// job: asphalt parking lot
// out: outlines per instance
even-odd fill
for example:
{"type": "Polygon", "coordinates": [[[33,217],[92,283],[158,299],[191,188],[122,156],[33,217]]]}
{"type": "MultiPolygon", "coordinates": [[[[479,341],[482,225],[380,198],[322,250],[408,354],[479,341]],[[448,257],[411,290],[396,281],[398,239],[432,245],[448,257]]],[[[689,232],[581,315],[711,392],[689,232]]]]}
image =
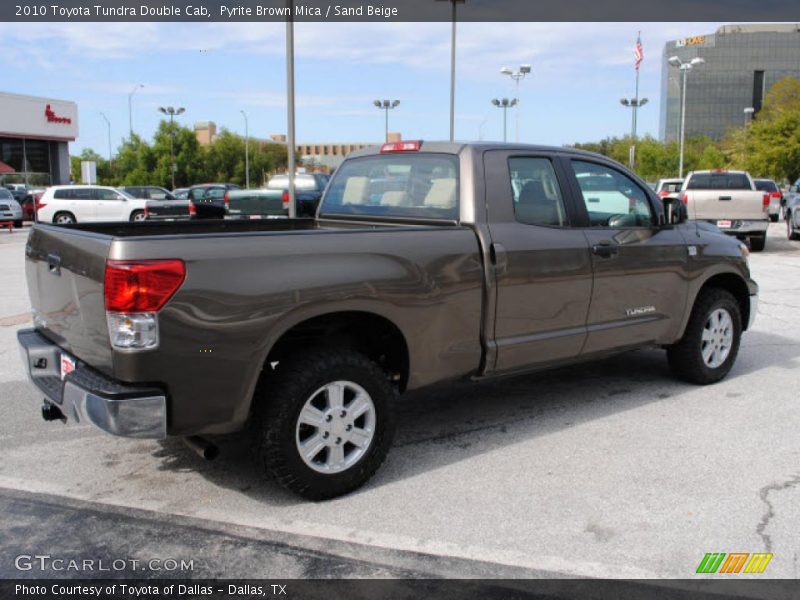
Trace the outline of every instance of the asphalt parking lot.
{"type": "MultiPolygon", "coordinates": [[[[798,395],[800,355],[800,242],[786,242],[783,224],[773,224],[765,252],[751,256],[751,270],[762,291],[755,328],[745,335],[738,360],[729,378],[712,387],[696,387],[672,380],[662,351],[645,349],[601,362],[489,384],[452,387],[400,399],[396,441],[385,465],[361,491],[323,504],[302,502],[260,475],[248,461],[246,447],[234,440],[221,440],[222,454],[215,462],[204,462],[176,439],[163,442],[114,439],[87,428],[70,428],[40,420],[38,395],[26,381],[16,347],[15,331],[30,322],[23,270],[25,232],[0,235],[0,488],[56,504],[61,496],[78,512],[82,502],[113,517],[136,509],[169,522],[204,523],[220,532],[236,531],[360,560],[376,559],[404,572],[485,576],[531,574],[645,578],[690,578],[706,552],[774,552],[767,574],[774,579],[800,577],[800,453],[798,395]]],[[[264,569],[287,569],[287,576],[308,576],[308,570],[291,571],[291,558],[267,563],[252,555],[243,556],[250,576],[265,576],[264,569]]],[[[25,549],[24,529],[2,543],[4,555],[25,549]]],[[[161,549],[153,545],[129,547],[126,552],[175,553],[169,538],[161,549]]],[[[338,574],[387,574],[359,567],[338,574]]],[[[8,565],[2,565],[4,576],[13,576],[8,565]]],[[[205,561],[226,561],[211,554],[205,561]]]]}

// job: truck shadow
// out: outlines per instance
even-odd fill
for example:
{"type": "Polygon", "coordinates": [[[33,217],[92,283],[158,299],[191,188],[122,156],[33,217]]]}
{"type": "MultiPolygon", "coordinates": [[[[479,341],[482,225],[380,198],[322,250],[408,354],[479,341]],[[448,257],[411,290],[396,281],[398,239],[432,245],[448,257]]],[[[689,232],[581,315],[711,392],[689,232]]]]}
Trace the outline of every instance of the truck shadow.
{"type": "MultiPolygon", "coordinates": [[[[396,402],[396,437],[386,462],[371,481],[353,495],[367,493],[381,486],[406,479],[477,455],[553,433],[655,402],[673,402],[698,387],[674,379],[670,374],[664,351],[646,348],[603,360],[534,374],[475,383],[461,382],[407,394],[396,402]]],[[[304,503],[264,476],[256,467],[250,457],[247,444],[240,438],[215,438],[221,449],[220,458],[206,463],[179,440],[164,440],[155,455],[161,460],[160,470],[193,470],[215,485],[241,492],[269,505],[284,506],[304,503]]],[[[746,334],[736,365],[726,380],[716,385],[703,388],[705,398],[736,398],[747,392],[735,380],[766,368],[797,369],[800,341],[755,330],[746,334]]]]}

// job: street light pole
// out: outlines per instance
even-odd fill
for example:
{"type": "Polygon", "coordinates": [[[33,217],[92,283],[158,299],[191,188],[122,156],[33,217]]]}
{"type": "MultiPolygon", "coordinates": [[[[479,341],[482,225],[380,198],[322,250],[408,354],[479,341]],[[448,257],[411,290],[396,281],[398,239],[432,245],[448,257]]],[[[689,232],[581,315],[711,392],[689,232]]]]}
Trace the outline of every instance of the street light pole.
{"type": "Polygon", "coordinates": [[[389,131],[388,124],[388,118],[389,110],[396,108],[400,104],[400,100],[392,100],[394,101],[386,100],[381,101],[376,99],[373,103],[376,107],[385,111],[385,142],[388,142],[388,135],[389,131]]]}
{"type": "Polygon", "coordinates": [[[287,86],[287,170],[289,205],[288,210],[288,218],[296,218],[295,179],[295,152],[296,148],[295,141],[295,93],[294,70],[294,33],[291,0],[286,0],[289,8],[289,16],[286,23],[286,62],[287,86]]]}
{"type": "Polygon", "coordinates": [[[705,63],[704,58],[696,57],[687,62],[682,62],[678,56],[673,56],[668,59],[668,63],[672,66],[677,68],[681,71],[682,79],[681,119],[680,120],[680,139],[679,162],[679,177],[683,178],[685,136],[685,122],[686,102],[687,88],[686,84],[687,78],[687,74],[693,67],[701,65],[705,63]]]}
{"type": "Polygon", "coordinates": [[[449,140],[454,142],[455,108],[455,88],[456,66],[456,30],[457,14],[456,5],[460,3],[463,4],[467,0],[436,0],[450,2],[452,6],[451,17],[451,48],[450,81],[450,104],[449,127],[449,140]]]}
{"type": "MultiPolygon", "coordinates": [[[[632,171],[635,165],[635,152],[637,137],[637,110],[648,103],[648,99],[646,98],[639,99],[638,96],[630,99],[626,98],[619,99],[622,106],[632,109],[631,138],[631,144],[629,152],[629,166],[632,171]]],[[[638,84],[637,86],[637,93],[638,91],[638,84]]]]}
{"type": "Polygon", "coordinates": [[[501,68],[500,72],[511,77],[515,82],[515,94],[517,101],[517,105],[515,109],[515,140],[518,144],[519,140],[519,82],[531,73],[532,65],[526,64],[520,66],[518,71],[514,71],[508,67],[501,68]]]}
{"type": "Polygon", "coordinates": [[[111,126],[110,121],[105,114],[101,111],[100,113],[101,117],[105,120],[107,125],[108,141],[108,149],[109,163],[112,159],[112,154],[111,131],[111,126]]]}
{"type": "Polygon", "coordinates": [[[185,108],[181,107],[177,109],[171,106],[165,107],[159,107],[159,111],[170,117],[170,140],[171,162],[171,175],[172,189],[175,190],[175,176],[176,168],[174,148],[174,138],[175,134],[174,127],[174,117],[185,112],[185,108]]]}
{"type": "Polygon", "coordinates": [[[249,138],[248,119],[247,115],[244,110],[240,110],[240,111],[244,118],[245,124],[245,181],[246,189],[250,189],[249,170],[249,138]]]}
{"type": "Polygon", "coordinates": [[[129,141],[132,141],[133,132],[132,119],[132,99],[134,94],[140,89],[145,86],[142,84],[137,84],[131,91],[128,95],[129,121],[129,141]]]}
{"type": "Polygon", "coordinates": [[[505,143],[507,140],[507,108],[516,106],[518,102],[516,98],[510,100],[507,98],[503,98],[501,99],[494,99],[491,101],[493,105],[503,110],[503,142],[505,143]]]}

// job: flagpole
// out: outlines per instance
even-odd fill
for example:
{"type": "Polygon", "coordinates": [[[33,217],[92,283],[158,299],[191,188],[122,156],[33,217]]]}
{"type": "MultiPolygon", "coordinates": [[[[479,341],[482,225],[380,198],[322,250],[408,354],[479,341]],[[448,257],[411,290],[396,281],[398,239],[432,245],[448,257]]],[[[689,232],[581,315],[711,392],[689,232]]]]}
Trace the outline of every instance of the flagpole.
{"type": "MultiPolygon", "coordinates": [[[[637,60],[635,64],[635,89],[634,100],[632,110],[632,131],[631,138],[630,161],[630,169],[634,171],[635,163],[636,144],[638,117],[638,107],[640,106],[639,95],[639,87],[640,61],[637,60]]],[[[637,36],[637,48],[640,43],[641,31],[638,31],[637,36]]]]}

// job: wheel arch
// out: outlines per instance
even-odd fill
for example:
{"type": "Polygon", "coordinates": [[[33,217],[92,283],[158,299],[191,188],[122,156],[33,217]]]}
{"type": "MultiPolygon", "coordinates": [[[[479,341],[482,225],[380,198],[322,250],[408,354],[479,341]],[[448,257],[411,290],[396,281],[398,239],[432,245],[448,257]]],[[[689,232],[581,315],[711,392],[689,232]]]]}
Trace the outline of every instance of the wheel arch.
{"type": "Polygon", "coordinates": [[[700,295],[706,290],[712,288],[718,288],[723,289],[731,293],[734,297],[739,305],[742,321],[742,332],[747,329],[750,319],[750,292],[747,283],[740,274],[734,272],[726,271],[716,273],[709,276],[699,285],[696,292],[689,303],[681,330],[679,338],[683,336],[691,313],[700,295]]]}

